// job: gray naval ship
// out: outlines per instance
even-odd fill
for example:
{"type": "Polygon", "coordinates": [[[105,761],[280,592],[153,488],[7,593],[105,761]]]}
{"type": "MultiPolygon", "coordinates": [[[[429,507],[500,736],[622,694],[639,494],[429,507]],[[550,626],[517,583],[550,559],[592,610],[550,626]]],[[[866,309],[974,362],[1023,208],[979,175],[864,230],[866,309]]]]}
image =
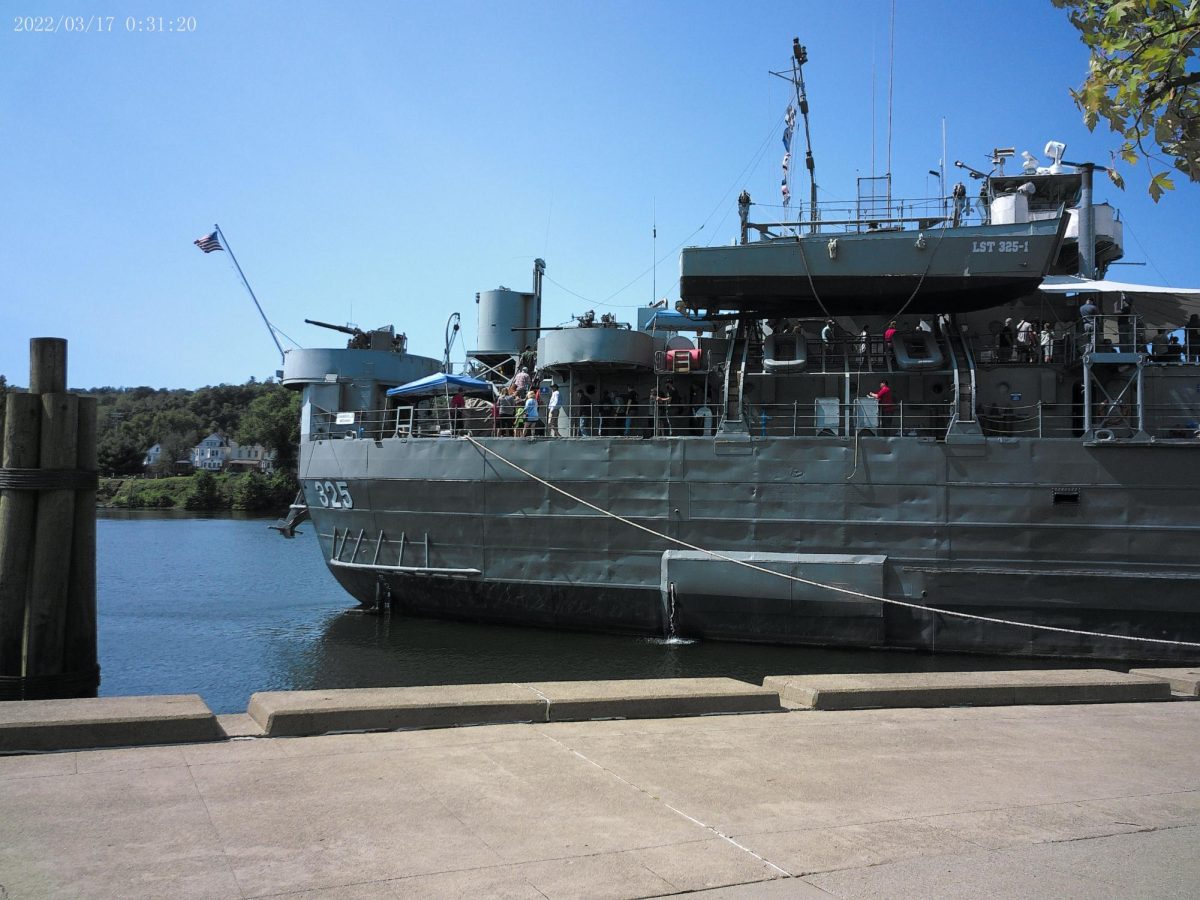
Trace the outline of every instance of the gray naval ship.
{"type": "Polygon", "coordinates": [[[837,211],[812,204],[796,222],[751,222],[752,201],[741,197],[741,235],[731,246],[684,249],[677,309],[641,308],[634,324],[586,313],[570,328],[541,327],[543,261],[535,261],[532,291],[498,289],[478,294],[478,339],[467,372],[452,373],[447,360],[411,355],[391,328],[356,333],[346,348],[289,351],[282,383],[303,393],[299,481],[293,519],[310,514],[331,573],[359,603],[414,615],[559,628],[725,640],[1136,660],[1200,660],[1200,293],[1108,282],[1105,269],[1122,255],[1122,223],[1111,207],[1092,202],[1092,165],[1063,163],[1063,145],[1050,142],[1046,167],[1027,156],[1020,174],[1003,173],[1011,149],[996,150],[976,201],[961,188],[927,208],[900,200],[837,211]],[[513,415],[525,390],[539,411],[536,425],[513,415]]]}

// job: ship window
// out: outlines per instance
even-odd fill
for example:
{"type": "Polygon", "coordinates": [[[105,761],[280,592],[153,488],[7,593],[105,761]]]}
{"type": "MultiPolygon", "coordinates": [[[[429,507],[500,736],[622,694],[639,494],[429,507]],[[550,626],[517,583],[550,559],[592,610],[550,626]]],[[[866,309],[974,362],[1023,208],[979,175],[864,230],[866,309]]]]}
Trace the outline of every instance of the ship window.
{"type": "Polygon", "coordinates": [[[926,360],[931,358],[931,354],[927,346],[923,337],[904,337],[904,344],[909,356],[915,360],[926,360]]]}
{"type": "Polygon", "coordinates": [[[1068,504],[1079,504],[1080,495],[1078,489],[1054,489],[1053,496],[1053,505],[1068,504]]]}

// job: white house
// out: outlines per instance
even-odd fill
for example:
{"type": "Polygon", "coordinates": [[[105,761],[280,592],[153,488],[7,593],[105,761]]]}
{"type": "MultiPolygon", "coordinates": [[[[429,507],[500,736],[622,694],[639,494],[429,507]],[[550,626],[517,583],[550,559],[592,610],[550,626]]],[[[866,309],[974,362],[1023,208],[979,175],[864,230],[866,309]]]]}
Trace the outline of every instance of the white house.
{"type": "Polygon", "coordinates": [[[234,441],[229,441],[230,453],[225,466],[230,470],[241,470],[256,469],[263,472],[268,472],[272,470],[276,454],[275,450],[267,451],[261,444],[247,445],[240,445],[234,441]]]}
{"type": "Polygon", "coordinates": [[[230,441],[219,433],[213,432],[191,449],[190,460],[193,468],[214,471],[219,471],[223,469],[230,452],[230,441]]]}
{"type": "Polygon", "coordinates": [[[156,443],[147,450],[143,462],[143,468],[149,468],[158,464],[162,454],[163,449],[160,443],[156,443]]]}
{"type": "Polygon", "coordinates": [[[191,450],[190,460],[193,468],[212,471],[256,469],[265,472],[272,471],[276,455],[275,451],[268,451],[260,444],[243,446],[219,433],[215,432],[205,438],[191,450]]]}

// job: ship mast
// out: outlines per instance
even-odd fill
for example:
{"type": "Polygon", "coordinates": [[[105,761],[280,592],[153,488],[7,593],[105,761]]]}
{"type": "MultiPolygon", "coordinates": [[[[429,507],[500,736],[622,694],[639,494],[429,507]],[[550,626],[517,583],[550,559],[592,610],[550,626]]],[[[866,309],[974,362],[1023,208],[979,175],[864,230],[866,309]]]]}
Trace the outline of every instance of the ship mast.
{"type": "Polygon", "coordinates": [[[790,80],[795,92],[797,106],[803,118],[806,147],[805,163],[810,179],[810,195],[809,214],[812,232],[816,233],[819,216],[817,205],[817,186],[815,180],[815,162],[812,150],[809,116],[809,109],[802,71],[803,64],[808,61],[807,49],[795,37],[793,41],[793,55],[791,74],[776,72],[770,74],[790,80]]]}

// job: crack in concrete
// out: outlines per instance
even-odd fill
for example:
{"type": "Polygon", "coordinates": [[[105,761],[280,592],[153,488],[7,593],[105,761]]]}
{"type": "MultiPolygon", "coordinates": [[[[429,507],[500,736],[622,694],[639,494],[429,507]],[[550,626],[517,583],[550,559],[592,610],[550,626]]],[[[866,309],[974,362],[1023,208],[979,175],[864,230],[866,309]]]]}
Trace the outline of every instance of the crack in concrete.
{"type": "Polygon", "coordinates": [[[790,872],[760,855],[710,824],[704,822],[675,807],[636,784],[621,776],[550,734],[543,733],[550,740],[583,761],[599,769],[639,793],[711,833],[740,851],[748,854],[767,866],[787,877],[794,877],[790,872]]]}
{"type": "Polygon", "coordinates": [[[200,800],[205,810],[206,815],[221,851],[221,858],[224,863],[231,878],[237,889],[239,898],[245,900],[246,894],[238,878],[227,852],[220,830],[213,819],[208,803],[196,780],[190,765],[185,763],[185,767],[197,796],[200,800]]]}

